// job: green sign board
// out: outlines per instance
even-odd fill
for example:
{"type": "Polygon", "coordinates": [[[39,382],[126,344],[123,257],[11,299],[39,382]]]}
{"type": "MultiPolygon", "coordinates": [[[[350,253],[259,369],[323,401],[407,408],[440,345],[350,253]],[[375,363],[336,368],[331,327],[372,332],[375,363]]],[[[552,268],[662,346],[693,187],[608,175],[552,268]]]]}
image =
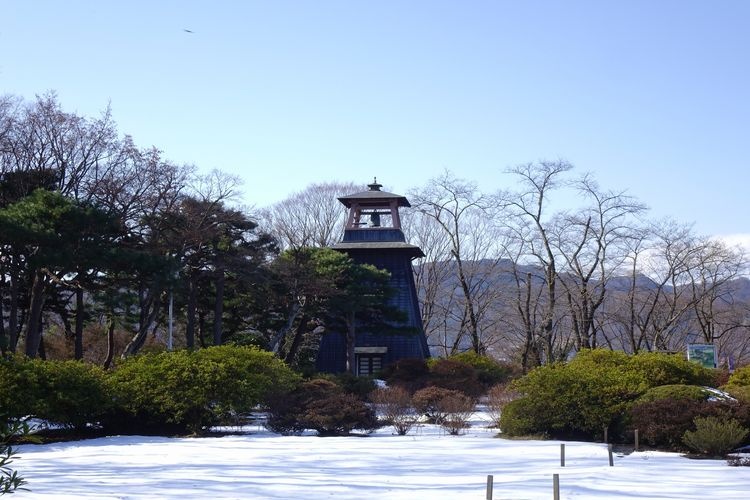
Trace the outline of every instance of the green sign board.
{"type": "Polygon", "coordinates": [[[712,344],[688,344],[687,352],[689,360],[697,363],[706,368],[717,368],[717,356],[716,347],[712,344]]]}

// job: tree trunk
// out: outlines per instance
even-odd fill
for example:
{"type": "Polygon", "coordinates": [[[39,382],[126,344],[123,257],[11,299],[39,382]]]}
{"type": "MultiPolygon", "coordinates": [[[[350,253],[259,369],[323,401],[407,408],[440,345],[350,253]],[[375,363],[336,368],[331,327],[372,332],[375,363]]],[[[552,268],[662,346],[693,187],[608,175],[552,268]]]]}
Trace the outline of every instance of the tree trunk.
{"type": "Polygon", "coordinates": [[[346,371],[352,374],[356,374],[355,365],[355,349],[356,329],[355,323],[356,319],[354,311],[348,313],[347,317],[346,346],[346,371]]]}
{"type": "Polygon", "coordinates": [[[122,356],[124,357],[136,354],[143,346],[148,334],[149,326],[154,323],[159,309],[159,303],[155,298],[156,292],[152,290],[148,290],[141,298],[140,303],[139,323],[137,332],[126,346],[122,356]]]}
{"type": "Polygon", "coordinates": [[[30,358],[35,358],[39,350],[41,339],[41,318],[44,300],[44,294],[46,286],[46,278],[43,271],[35,271],[31,292],[25,347],[25,354],[30,358]]]}
{"type": "Polygon", "coordinates": [[[478,321],[476,315],[474,300],[467,280],[463,268],[463,262],[457,251],[451,250],[457,265],[459,281],[466,303],[466,307],[468,314],[470,330],[470,334],[472,345],[472,349],[475,353],[480,355],[484,354],[484,347],[481,342],[479,331],[478,321]]]}
{"type": "Polygon", "coordinates": [[[83,335],[85,311],[84,298],[84,290],[80,287],[76,289],[76,312],[75,323],[74,346],[74,356],[77,361],[83,359],[83,335]]]}
{"type": "Polygon", "coordinates": [[[295,321],[302,310],[302,306],[299,300],[294,300],[290,306],[285,325],[276,333],[269,343],[268,349],[275,354],[279,354],[282,342],[285,337],[292,329],[295,321]]]}
{"type": "MultiPolygon", "coordinates": [[[[43,337],[40,337],[39,343],[39,347],[38,351],[40,359],[45,361],[47,360],[46,353],[45,345],[43,337]]],[[[41,325],[40,327],[40,332],[41,330],[41,325]]]]}
{"type": "Polygon", "coordinates": [[[305,331],[305,327],[308,319],[304,314],[298,323],[294,334],[289,347],[284,357],[284,361],[288,364],[292,363],[296,356],[302,341],[305,331]]]}
{"type": "Polygon", "coordinates": [[[112,363],[114,356],[114,333],[115,323],[113,317],[109,317],[107,324],[107,354],[103,366],[105,370],[109,369],[112,363]]]}
{"type": "Polygon", "coordinates": [[[186,346],[189,350],[195,347],[196,308],[197,299],[196,294],[196,285],[193,278],[189,277],[187,282],[188,290],[186,317],[186,346]]]}
{"type": "MultiPolygon", "coordinates": [[[[5,327],[3,302],[4,304],[4,293],[0,293],[0,354],[3,355],[8,351],[9,345],[9,341],[5,327]]],[[[1,276],[0,279],[1,279],[0,284],[2,284],[2,290],[6,289],[5,288],[5,276],[1,276]]]]}
{"type": "Polygon", "coordinates": [[[224,294],[225,276],[223,262],[217,262],[216,293],[216,298],[214,314],[213,344],[217,346],[222,344],[222,330],[223,308],[224,294]]]}
{"type": "Polygon", "coordinates": [[[18,322],[18,279],[16,274],[12,272],[10,278],[10,300],[8,320],[8,329],[9,345],[8,347],[11,352],[15,353],[17,348],[19,327],[18,322]]]}
{"type": "Polygon", "coordinates": [[[201,348],[206,348],[206,341],[205,337],[206,331],[206,323],[205,314],[201,312],[198,317],[198,338],[201,348]]]}

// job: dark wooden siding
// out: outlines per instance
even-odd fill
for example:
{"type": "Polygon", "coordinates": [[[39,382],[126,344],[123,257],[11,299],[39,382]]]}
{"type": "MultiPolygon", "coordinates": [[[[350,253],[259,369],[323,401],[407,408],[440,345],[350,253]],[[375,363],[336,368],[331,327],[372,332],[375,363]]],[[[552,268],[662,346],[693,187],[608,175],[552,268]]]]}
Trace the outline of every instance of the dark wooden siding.
{"type": "MultiPolygon", "coordinates": [[[[391,274],[390,285],[397,290],[391,302],[406,314],[406,321],[400,325],[411,328],[415,333],[407,335],[393,334],[385,334],[369,331],[357,331],[356,347],[387,347],[387,352],[384,357],[384,366],[403,358],[429,358],[429,351],[422,324],[411,262],[412,252],[404,249],[367,249],[366,244],[360,249],[347,249],[346,251],[356,262],[371,264],[379,268],[388,270],[391,274]]],[[[344,334],[332,332],[323,335],[317,361],[317,369],[323,372],[337,373],[345,371],[346,358],[344,334]]]]}

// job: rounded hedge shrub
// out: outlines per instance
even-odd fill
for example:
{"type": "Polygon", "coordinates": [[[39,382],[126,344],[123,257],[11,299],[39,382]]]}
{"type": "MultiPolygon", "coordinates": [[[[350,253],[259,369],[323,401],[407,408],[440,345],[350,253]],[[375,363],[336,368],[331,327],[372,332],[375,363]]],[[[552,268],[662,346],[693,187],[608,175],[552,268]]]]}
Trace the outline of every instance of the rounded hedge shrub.
{"type": "Polygon", "coordinates": [[[653,447],[675,450],[682,450],[682,438],[685,432],[692,428],[694,418],[704,411],[704,399],[684,398],[664,398],[652,400],[641,400],[632,406],[629,412],[630,416],[630,427],[639,430],[639,434],[644,443],[653,447]]]}
{"type": "Polygon", "coordinates": [[[0,408],[8,418],[16,420],[31,416],[34,412],[34,404],[39,393],[34,366],[21,356],[7,358],[0,357],[0,404],[0,408]]]}
{"type": "Polygon", "coordinates": [[[748,365],[734,371],[734,372],[729,378],[727,385],[732,386],[750,386],[750,365],[748,365]]]}
{"type": "Polygon", "coordinates": [[[714,385],[716,374],[715,370],[707,369],[696,363],[689,361],[682,355],[667,354],[652,352],[644,352],[629,357],[627,366],[629,370],[639,373],[645,380],[649,387],[653,387],[674,384],[709,386],[714,385]]]}
{"type": "Polygon", "coordinates": [[[750,386],[731,385],[727,385],[721,388],[733,397],[742,402],[746,403],[750,403],[750,386]]]}
{"type": "Polygon", "coordinates": [[[682,356],[653,353],[630,355],[620,352],[599,349],[579,352],[573,360],[566,364],[559,363],[540,367],[512,383],[511,388],[522,396],[506,405],[500,420],[502,432],[509,435],[540,434],[556,437],[573,437],[583,439],[601,438],[605,427],[613,438],[624,432],[625,420],[628,410],[637,399],[652,387],[670,384],[690,384],[701,385],[711,380],[712,372],[686,360],[682,356]]]}
{"type": "Polygon", "coordinates": [[[378,427],[377,417],[374,410],[352,394],[347,394],[338,384],[326,379],[314,379],[304,383],[292,390],[278,394],[270,401],[268,418],[266,426],[271,430],[283,434],[296,434],[308,429],[315,430],[321,436],[349,435],[354,429],[370,432],[378,427]]]}
{"type": "Polygon", "coordinates": [[[81,429],[90,424],[97,424],[110,407],[111,400],[106,391],[104,371],[99,367],[79,361],[46,361],[38,359],[29,359],[18,356],[13,358],[0,360],[0,407],[12,418],[34,417],[60,426],[81,429]]]}
{"type": "Polygon", "coordinates": [[[739,400],[750,403],[750,364],[736,370],[729,378],[726,385],[721,388],[739,400]]]}
{"type": "Polygon", "coordinates": [[[405,358],[397,361],[387,366],[383,371],[381,375],[389,386],[398,386],[403,388],[412,393],[427,386],[430,375],[430,371],[427,363],[424,359],[405,358]]]}
{"type": "Polygon", "coordinates": [[[320,377],[331,380],[344,390],[347,394],[351,394],[363,400],[368,400],[370,394],[377,388],[374,379],[364,376],[357,376],[348,372],[344,372],[339,374],[320,377]]]}
{"type": "Polygon", "coordinates": [[[654,387],[648,390],[638,399],[638,403],[642,403],[667,399],[681,399],[695,401],[704,401],[713,396],[712,392],[701,386],[678,384],[671,384],[654,387]]]}
{"type": "Polygon", "coordinates": [[[123,432],[150,430],[160,432],[199,432],[220,423],[231,415],[245,413],[266,402],[273,393],[294,386],[298,377],[285,365],[271,354],[251,347],[225,345],[192,351],[185,350],[135,356],[122,362],[110,376],[108,382],[116,403],[116,409],[106,424],[123,432]]]}
{"type": "Polygon", "coordinates": [[[508,364],[501,363],[488,356],[480,355],[472,351],[452,355],[447,359],[459,362],[472,367],[476,370],[479,381],[486,390],[498,384],[507,382],[515,374],[515,370],[508,364]]]}
{"type": "Polygon", "coordinates": [[[685,450],[683,437],[685,432],[694,430],[694,422],[695,418],[716,417],[724,420],[733,419],[746,427],[750,427],[750,405],[735,401],[680,398],[667,398],[650,401],[639,400],[630,410],[630,429],[638,429],[645,443],[655,447],[679,451],[685,450]]]}
{"type": "Polygon", "coordinates": [[[611,436],[622,425],[621,418],[628,404],[641,394],[641,379],[634,374],[621,370],[618,366],[573,364],[555,364],[537,368],[512,385],[513,389],[521,393],[521,397],[507,404],[500,418],[501,429],[506,435],[544,434],[556,437],[593,438],[602,435],[605,427],[609,427],[611,436]],[[512,418],[523,416],[523,422],[515,423],[512,418]]]}
{"type": "Polygon", "coordinates": [[[34,413],[36,417],[51,423],[83,430],[88,424],[98,424],[111,405],[111,399],[107,393],[105,381],[105,372],[100,367],[79,361],[45,361],[37,359],[30,362],[36,375],[36,391],[34,406],[34,413]]]}
{"type": "Polygon", "coordinates": [[[694,419],[695,431],[685,431],[683,438],[686,445],[701,455],[712,457],[724,457],[744,441],[750,431],[736,420],[710,416],[704,418],[699,417],[694,419]]]}
{"type": "Polygon", "coordinates": [[[306,428],[313,429],[321,436],[342,436],[349,435],[355,429],[370,432],[378,428],[379,426],[375,411],[354,395],[344,393],[342,394],[333,394],[327,397],[309,402],[306,409],[302,422],[306,428]]]}
{"type": "Polygon", "coordinates": [[[459,391],[435,386],[431,386],[419,390],[412,396],[412,402],[415,409],[419,414],[426,416],[430,423],[441,424],[447,418],[452,402],[458,398],[468,398],[465,394],[459,391]]]}
{"type": "Polygon", "coordinates": [[[429,385],[460,392],[470,397],[475,398],[483,394],[486,390],[479,378],[479,374],[476,369],[469,365],[452,359],[440,359],[431,364],[429,385]]]}

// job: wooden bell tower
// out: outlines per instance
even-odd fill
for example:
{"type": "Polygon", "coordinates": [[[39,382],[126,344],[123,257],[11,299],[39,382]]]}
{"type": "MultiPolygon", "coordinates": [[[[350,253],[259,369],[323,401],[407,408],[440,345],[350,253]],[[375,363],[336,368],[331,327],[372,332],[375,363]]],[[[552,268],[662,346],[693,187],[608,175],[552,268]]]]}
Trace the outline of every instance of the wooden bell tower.
{"type": "MultiPolygon", "coordinates": [[[[376,179],[368,186],[369,190],[337,198],[350,210],[342,241],[331,248],[348,254],[355,262],[370,264],[390,272],[390,284],[396,291],[391,303],[405,313],[406,321],[398,326],[408,327],[415,334],[379,334],[373,331],[358,331],[355,347],[355,374],[360,375],[372,375],[391,363],[404,358],[429,358],[429,351],[423,328],[412,267],[412,260],[424,256],[420,248],[406,243],[401,224],[399,208],[411,206],[404,196],[382,191],[376,179]]],[[[346,342],[343,334],[332,332],[323,336],[317,360],[317,369],[322,372],[337,373],[346,371],[346,342]]]]}

